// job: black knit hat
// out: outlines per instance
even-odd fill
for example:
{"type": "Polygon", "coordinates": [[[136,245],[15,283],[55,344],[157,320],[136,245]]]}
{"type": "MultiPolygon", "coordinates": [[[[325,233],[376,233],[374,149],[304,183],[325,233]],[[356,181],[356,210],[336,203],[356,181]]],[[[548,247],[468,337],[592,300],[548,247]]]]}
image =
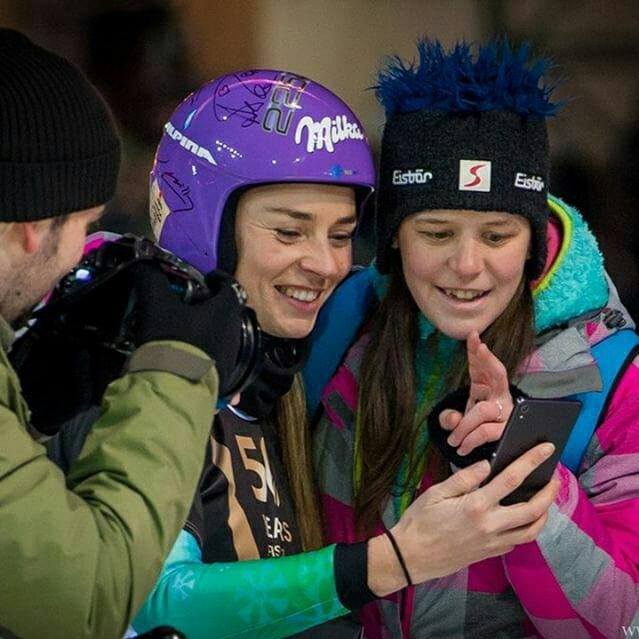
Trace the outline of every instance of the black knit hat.
{"type": "Polygon", "coordinates": [[[402,221],[411,214],[425,210],[443,209],[505,212],[522,215],[530,222],[532,233],[532,250],[526,273],[532,280],[540,274],[545,264],[549,157],[545,117],[554,114],[558,106],[548,101],[552,89],[537,86],[549,63],[543,60],[527,66],[528,46],[514,52],[506,40],[483,46],[474,57],[470,46],[462,42],[446,53],[440,43],[424,40],[419,43],[420,64],[407,66],[397,59],[381,74],[376,93],[388,112],[382,143],[376,219],[378,269],[384,273],[389,271],[393,251],[392,242],[402,221]]]}
{"type": "Polygon", "coordinates": [[[97,91],[77,68],[62,58],[34,44],[22,34],[13,30],[0,28],[0,222],[18,222],[39,220],[82,210],[106,203],[115,193],[120,156],[120,143],[109,110],[97,91]]]}

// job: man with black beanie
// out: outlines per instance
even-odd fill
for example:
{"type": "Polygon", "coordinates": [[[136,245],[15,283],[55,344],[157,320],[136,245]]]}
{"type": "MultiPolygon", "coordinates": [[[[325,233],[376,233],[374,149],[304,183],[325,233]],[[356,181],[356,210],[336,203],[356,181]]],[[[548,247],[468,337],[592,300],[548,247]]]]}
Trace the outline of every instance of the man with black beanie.
{"type": "Polygon", "coordinates": [[[235,363],[240,341],[240,304],[231,286],[223,286],[217,295],[193,306],[180,302],[162,272],[147,266],[135,270],[132,277],[141,309],[133,353],[126,374],[108,387],[102,405],[102,413],[66,478],[46,456],[29,423],[29,410],[21,394],[19,379],[6,357],[17,328],[39,300],[81,256],[88,225],[99,217],[115,190],[120,154],[119,141],[109,111],[96,91],[75,67],[12,30],[0,29],[0,562],[3,577],[0,589],[0,637],[75,638],[120,637],[158,576],[162,563],[185,519],[199,478],[218,389],[235,363]]]}

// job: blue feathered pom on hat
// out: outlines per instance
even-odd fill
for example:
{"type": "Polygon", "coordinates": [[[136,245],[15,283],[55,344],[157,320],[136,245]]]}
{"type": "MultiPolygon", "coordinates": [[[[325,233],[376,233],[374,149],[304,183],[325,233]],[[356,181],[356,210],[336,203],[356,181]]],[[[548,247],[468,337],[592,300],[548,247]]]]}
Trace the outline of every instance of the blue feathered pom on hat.
{"type": "Polygon", "coordinates": [[[523,116],[543,117],[554,116],[564,103],[551,103],[551,95],[555,87],[541,82],[553,62],[547,58],[530,59],[530,46],[527,42],[515,49],[505,37],[477,47],[475,56],[471,43],[459,42],[446,51],[439,41],[423,38],[418,42],[419,62],[406,63],[399,57],[392,58],[386,67],[379,72],[376,94],[388,117],[397,113],[411,112],[425,109],[464,113],[498,110],[511,111],[523,116]]]}

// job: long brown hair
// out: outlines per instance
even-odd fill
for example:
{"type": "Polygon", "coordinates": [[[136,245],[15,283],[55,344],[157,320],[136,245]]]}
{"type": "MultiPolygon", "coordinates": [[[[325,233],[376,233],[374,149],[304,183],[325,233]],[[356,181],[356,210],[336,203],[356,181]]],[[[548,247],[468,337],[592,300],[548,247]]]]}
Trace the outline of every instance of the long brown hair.
{"type": "MultiPolygon", "coordinates": [[[[388,292],[372,320],[370,342],[362,362],[358,411],[359,433],[356,453],[361,471],[355,494],[355,514],[358,525],[362,530],[370,531],[379,517],[390,494],[404,456],[408,454],[407,485],[413,485],[418,468],[415,452],[417,436],[422,426],[415,416],[416,385],[415,372],[415,355],[418,337],[418,308],[406,285],[399,257],[395,256],[391,269],[388,292]]],[[[482,339],[504,364],[510,379],[515,379],[517,371],[533,349],[534,333],[532,295],[526,279],[522,278],[519,287],[505,310],[482,335],[482,339]]],[[[451,391],[468,382],[467,364],[465,353],[461,353],[450,369],[446,382],[451,391]]]]}
{"type": "Polygon", "coordinates": [[[290,391],[278,401],[276,407],[276,423],[282,447],[283,459],[287,474],[304,550],[318,549],[323,546],[323,538],[317,491],[312,464],[310,427],[307,415],[305,395],[300,373],[297,373],[290,391]]]}

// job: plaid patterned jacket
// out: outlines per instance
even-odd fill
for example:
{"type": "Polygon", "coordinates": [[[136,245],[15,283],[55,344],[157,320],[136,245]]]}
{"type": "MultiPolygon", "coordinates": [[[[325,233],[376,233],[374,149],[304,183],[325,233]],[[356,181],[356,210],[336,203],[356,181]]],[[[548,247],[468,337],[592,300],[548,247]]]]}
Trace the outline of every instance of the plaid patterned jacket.
{"type": "MultiPolygon", "coordinates": [[[[426,582],[369,605],[360,612],[367,639],[431,638],[542,637],[548,639],[613,638],[626,636],[629,628],[639,625],[639,357],[624,374],[612,397],[603,421],[593,437],[576,475],[560,465],[561,489],[549,515],[549,520],[537,541],[517,547],[504,556],[479,562],[450,576],[426,582]]],[[[545,289],[548,294],[542,302],[552,306],[552,322],[536,297],[537,323],[547,321],[520,386],[535,397],[558,397],[597,389],[598,370],[589,348],[611,333],[605,322],[611,308],[623,313],[613,287],[606,286],[608,301],[602,310],[565,323],[577,315],[573,301],[587,296],[594,286],[592,273],[569,288],[565,287],[566,272],[578,262],[569,251],[564,251],[564,264],[554,270],[554,278],[545,289]]],[[[315,436],[315,460],[329,542],[358,541],[353,519],[353,453],[360,364],[370,336],[363,334],[354,345],[324,391],[322,399],[323,411],[315,436]]],[[[418,491],[425,491],[442,473],[441,459],[431,454],[418,491]]],[[[552,252],[555,262],[566,234],[574,231],[556,214],[555,224],[560,236],[552,252]]],[[[382,517],[389,527],[399,518],[391,499],[382,517]]],[[[575,211],[568,209],[574,223],[580,224],[575,211]]],[[[599,276],[606,282],[602,268],[599,276]]]]}

